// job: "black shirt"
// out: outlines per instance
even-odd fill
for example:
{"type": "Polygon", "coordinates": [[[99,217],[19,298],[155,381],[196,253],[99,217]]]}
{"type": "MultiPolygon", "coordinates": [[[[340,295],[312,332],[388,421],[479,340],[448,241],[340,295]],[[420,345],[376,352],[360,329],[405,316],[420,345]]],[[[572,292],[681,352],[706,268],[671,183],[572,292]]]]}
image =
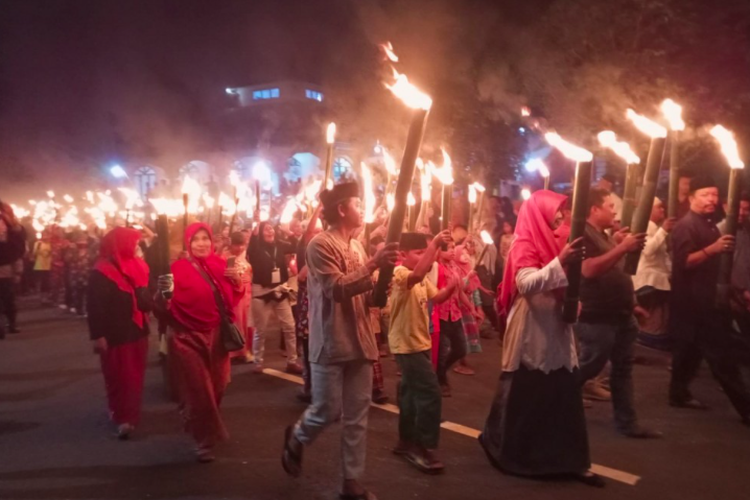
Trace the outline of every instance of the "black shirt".
{"type": "Polygon", "coordinates": [[[295,249],[276,240],[273,244],[267,244],[260,241],[259,235],[253,235],[250,240],[247,252],[247,258],[252,268],[253,279],[253,283],[268,287],[276,286],[287,282],[289,278],[288,267],[286,261],[286,255],[295,253],[295,249]],[[272,281],[273,269],[278,269],[280,272],[280,281],[276,282],[272,281]]]}
{"type": "MultiPolygon", "coordinates": [[[[582,304],[580,321],[588,323],[617,323],[630,319],[635,304],[632,277],[623,271],[624,259],[620,259],[618,263],[606,272],[594,278],[581,277],[580,299],[582,304]]],[[[605,233],[599,231],[591,225],[587,223],[583,242],[586,258],[598,257],[607,253],[615,247],[613,240],[605,233]]]]}
{"type": "Polygon", "coordinates": [[[116,346],[136,341],[148,335],[150,330],[147,321],[142,328],[135,324],[132,318],[133,312],[133,300],[130,294],[119,289],[115,283],[96,270],[92,270],[89,277],[87,303],[88,323],[91,341],[105,336],[109,346],[116,346]]]}
{"type": "Polygon", "coordinates": [[[691,211],[676,224],[671,234],[673,249],[672,291],[673,305],[678,309],[674,312],[679,314],[695,312],[702,310],[713,309],[714,305],[720,259],[718,255],[711,257],[699,265],[690,269],[687,268],[687,259],[690,254],[701,250],[715,242],[721,235],[716,225],[715,217],[701,215],[691,211]]]}

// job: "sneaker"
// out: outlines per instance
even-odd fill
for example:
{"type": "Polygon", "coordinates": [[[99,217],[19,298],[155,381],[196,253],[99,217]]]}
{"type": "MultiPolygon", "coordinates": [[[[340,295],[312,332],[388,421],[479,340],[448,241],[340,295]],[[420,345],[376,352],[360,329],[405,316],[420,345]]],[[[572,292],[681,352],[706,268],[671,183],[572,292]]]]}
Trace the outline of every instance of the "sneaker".
{"type": "Polygon", "coordinates": [[[302,375],[303,373],[303,369],[300,365],[295,362],[296,363],[287,363],[286,368],[286,372],[290,374],[302,375]]]}
{"type": "Polygon", "coordinates": [[[439,474],[443,473],[445,467],[438,457],[436,450],[419,449],[410,452],[405,455],[406,459],[419,470],[427,474],[439,474]]]}
{"type": "Polygon", "coordinates": [[[582,392],[585,398],[589,400],[596,401],[611,401],[611,393],[598,384],[595,380],[589,380],[584,384],[582,392]]]}

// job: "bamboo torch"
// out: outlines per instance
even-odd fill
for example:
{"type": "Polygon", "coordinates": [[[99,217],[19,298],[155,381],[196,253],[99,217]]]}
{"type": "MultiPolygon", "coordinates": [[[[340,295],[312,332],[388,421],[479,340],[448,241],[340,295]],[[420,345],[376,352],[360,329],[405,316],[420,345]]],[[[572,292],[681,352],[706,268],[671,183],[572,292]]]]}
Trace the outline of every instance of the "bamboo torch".
{"type": "Polygon", "coordinates": [[[454,181],[452,169],[452,160],[445,150],[441,148],[444,160],[441,168],[435,168],[433,174],[440,181],[443,186],[442,192],[441,209],[441,231],[448,229],[452,218],[452,200],[453,190],[452,186],[454,181]]]}
{"type": "MultiPolygon", "coordinates": [[[[416,162],[421,146],[430,109],[432,105],[432,99],[410,83],[405,75],[397,73],[394,69],[395,84],[386,86],[409,107],[413,109],[411,122],[403,155],[395,193],[395,205],[390,217],[386,240],[386,244],[398,243],[402,233],[406,208],[407,197],[411,188],[416,162]]],[[[375,307],[384,307],[387,302],[387,291],[393,275],[394,266],[382,267],[374,291],[373,300],[375,307]]]]}
{"type": "Polygon", "coordinates": [[[332,176],[332,170],[334,155],[334,146],[336,130],[336,123],[330,122],[327,128],[326,139],[327,144],[324,183],[325,189],[332,189],[334,184],[332,176]]]}
{"type": "Polygon", "coordinates": [[[482,240],[485,245],[475,265],[475,271],[480,266],[482,261],[486,254],[490,245],[494,245],[494,242],[489,232],[483,229],[480,234],[482,240]]]}
{"type": "MultiPolygon", "coordinates": [[[[741,184],[741,175],[744,168],[744,163],[740,158],[734,134],[719,124],[711,128],[711,135],[717,139],[731,169],[729,179],[725,234],[735,236],[737,231],[741,184]]],[[[733,262],[733,253],[721,253],[717,289],[716,303],[719,308],[726,309],[729,305],[729,295],[733,262]]]]}
{"type": "MultiPolygon", "coordinates": [[[[197,204],[200,197],[200,193],[201,189],[199,184],[188,175],[186,174],[184,178],[182,188],[183,214],[183,235],[186,230],[188,225],[190,206],[191,203],[197,204]]],[[[183,237],[183,250],[186,250],[186,243],[183,237]]]]}
{"type": "Polygon", "coordinates": [[[415,232],[416,221],[418,214],[415,208],[416,200],[412,192],[410,191],[407,197],[407,203],[408,215],[407,219],[408,223],[408,232],[415,232]]]}
{"type": "Polygon", "coordinates": [[[636,192],[638,172],[638,166],[641,162],[640,158],[633,151],[628,143],[618,141],[614,132],[610,131],[602,131],[597,136],[601,145],[612,150],[616,155],[625,160],[627,164],[626,171],[626,177],[621,218],[620,223],[622,228],[629,227],[631,223],[633,213],[636,206],[636,192]]]}
{"type": "Polygon", "coordinates": [[[367,165],[363,161],[361,165],[363,185],[364,201],[364,214],[363,221],[365,226],[364,231],[364,243],[365,249],[369,255],[370,251],[369,247],[370,237],[372,226],[375,220],[376,199],[374,191],[374,187],[372,173],[367,165]]]}
{"type": "Polygon", "coordinates": [[[669,123],[670,131],[668,136],[670,144],[670,159],[669,182],[668,207],[668,217],[671,218],[677,217],[678,205],[679,171],[680,158],[679,153],[679,140],[680,132],[685,129],[685,123],[682,118],[682,107],[670,99],[666,99],[661,106],[662,112],[669,123]]]}
{"type": "MultiPolygon", "coordinates": [[[[634,213],[631,225],[631,232],[637,234],[646,232],[653,206],[665,145],[667,130],[660,125],[640,115],[630,109],[626,112],[628,117],[640,131],[650,136],[652,140],[647,160],[643,186],[641,195],[634,213]]],[[[641,248],[626,255],[624,268],[627,273],[632,275],[636,274],[641,253],[641,248]]]]}
{"type": "Polygon", "coordinates": [[[253,175],[255,187],[256,202],[255,211],[259,218],[261,217],[261,198],[263,186],[271,183],[271,172],[265,161],[258,161],[253,168],[253,175]]]}
{"type": "Polygon", "coordinates": [[[432,188],[431,183],[433,167],[432,163],[428,161],[425,165],[424,169],[421,173],[420,185],[421,191],[421,207],[417,221],[417,229],[420,229],[430,222],[426,220],[428,216],[428,210],[431,203],[431,195],[432,188]]]}
{"type": "MultiPolygon", "coordinates": [[[[548,133],[544,135],[548,143],[559,150],[564,156],[576,162],[575,178],[573,194],[571,228],[569,238],[569,243],[583,236],[587,217],[589,212],[589,193],[593,156],[591,152],[567,142],[555,133],[548,133]]],[[[568,323],[573,323],[577,322],[579,296],[581,277],[581,261],[569,265],[567,274],[568,280],[568,286],[566,287],[563,305],[563,320],[568,323]]]]}

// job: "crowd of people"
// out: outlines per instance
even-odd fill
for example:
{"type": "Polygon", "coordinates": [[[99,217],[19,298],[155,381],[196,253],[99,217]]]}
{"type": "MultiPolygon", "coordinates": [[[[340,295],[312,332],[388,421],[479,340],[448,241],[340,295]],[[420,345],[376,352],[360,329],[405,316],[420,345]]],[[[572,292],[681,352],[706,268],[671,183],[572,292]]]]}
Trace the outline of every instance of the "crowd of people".
{"type": "Polygon", "coordinates": [[[363,227],[359,185],[348,181],[321,192],[319,208],[284,225],[257,220],[237,232],[196,221],[184,229],[184,243],[168,274],[155,275],[155,246],[161,236],[145,227],[66,233],[57,226],[48,227],[36,240],[3,204],[0,230],[0,336],[19,333],[14,293],[40,292],[42,303],[87,317],[93,349],[100,356],[110,414],[120,439],[127,439],[139,423],[142,391],[152,323],[160,335],[171,384],[199,462],[213,462],[217,444],[229,436],[221,415],[221,402],[230,380],[230,363],[253,363],[252,373],[263,374],[270,332],[279,330],[288,373],[303,376],[304,386],[298,398],[309,405],[297,421],[285,428],[282,465],[295,478],[302,473],[304,450],[332,423],[341,421],[342,499],[375,498],[363,485],[369,404],[389,401],[380,360],[393,356],[401,379],[393,397],[401,410],[393,452],[424,473],[439,474],[446,469],[438,454],[443,399],[452,396],[451,377],[474,374],[470,355],[482,352],[481,337],[502,340],[501,376],[479,441],[491,464],[510,475],[575,479],[592,486],[604,486],[603,479],[592,473],[584,409],[592,401],[611,401],[616,431],[630,438],[659,438],[662,432],[640,425],[634,402],[633,368],[636,344],[672,352],[671,382],[664,399],[675,408],[707,409],[689,390],[703,358],[745,425],[750,426],[750,395],[740,369],[748,360],[747,341],[750,336],[750,196],[741,196],[738,236],[726,235],[718,187],[709,177],[684,175],[680,182],[678,217],[666,218],[664,202],[656,198],[646,234],[634,234],[622,223],[622,204],[608,175],[591,189],[584,237],[568,242],[571,222],[570,197],[547,190],[536,191],[523,203],[492,197],[475,228],[456,224],[440,231],[439,218],[430,212],[397,243],[386,243],[387,211],[370,228],[363,227]],[[578,322],[565,323],[560,309],[571,265],[581,261],[582,276],[578,322]],[[734,254],[729,305],[716,302],[716,290],[721,254],[734,254]],[[371,296],[380,272],[394,267],[387,307],[375,307],[371,296]],[[641,250],[638,272],[632,277],[623,268],[626,255],[641,250]],[[488,229],[495,244],[486,244],[477,230],[488,229]]]}

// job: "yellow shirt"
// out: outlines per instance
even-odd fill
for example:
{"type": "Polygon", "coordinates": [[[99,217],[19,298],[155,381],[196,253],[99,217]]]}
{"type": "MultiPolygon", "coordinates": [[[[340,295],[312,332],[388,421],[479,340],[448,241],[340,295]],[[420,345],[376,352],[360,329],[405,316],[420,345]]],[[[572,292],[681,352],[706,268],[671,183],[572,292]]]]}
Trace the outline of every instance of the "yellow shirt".
{"type": "Polygon", "coordinates": [[[406,284],[412,271],[402,265],[395,268],[391,296],[391,313],[389,335],[389,341],[391,352],[395,354],[410,354],[426,351],[432,347],[429,325],[428,300],[432,299],[438,292],[437,288],[427,279],[417,284],[409,290],[406,284]]]}

